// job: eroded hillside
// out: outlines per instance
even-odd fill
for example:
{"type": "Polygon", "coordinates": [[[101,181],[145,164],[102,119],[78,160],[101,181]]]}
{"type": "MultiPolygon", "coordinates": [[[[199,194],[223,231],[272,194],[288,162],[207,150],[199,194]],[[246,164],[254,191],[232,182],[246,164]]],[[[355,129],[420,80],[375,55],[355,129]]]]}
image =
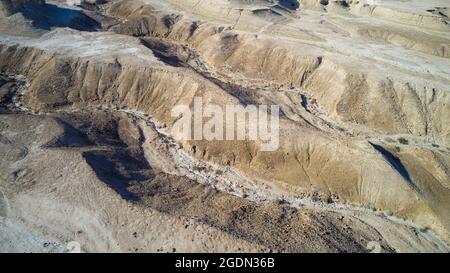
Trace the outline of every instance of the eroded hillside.
{"type": "Polygon", "coordinates": [[[61,2],[2,1],[0,17],[0,121],[0,147],[5,156],[1,160],[2,249],[22,250],[61,251],[66,242],[76,240],[88,251],[287,251],[365,252],[370,241],[380,242],[384,251],[447,251],[450,240],[450,93],[448,4],[444,1],[301,1],[149,0],[85,1],[74,7],[61,2]],[[179,104],[192,105],[195,97],[202,97],[204,105],[280,105],[280,148],[271,152],[261,151],[261,141],[175,141],[171,129],[177,120],[170,111],[179,104]]]}

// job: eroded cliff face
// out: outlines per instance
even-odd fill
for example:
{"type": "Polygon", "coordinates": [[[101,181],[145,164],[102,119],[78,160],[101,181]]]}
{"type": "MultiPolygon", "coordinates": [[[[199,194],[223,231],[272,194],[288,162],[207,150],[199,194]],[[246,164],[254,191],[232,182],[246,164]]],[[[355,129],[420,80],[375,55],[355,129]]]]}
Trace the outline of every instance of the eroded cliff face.
{"type": "MultiPolygon", "coordinates": [[[[410,134],[418,136],[428,136],[444,144],[448,143],[449,128],[446,121],[442,116],[448,116],[450,109],[448,102],[448,80],[445,72],[432,75],[404,67],[399,71],[394,69],[388,76],[378,64],[372,65],[356,56],[344,56],[321,50],[318,46],[303,44],[300,49],[295,43],[276,41],[267,37],[233,31],[217,32],[228,27],[183,19],[182,15],[164,14],[144,7],[135,2],[125,2],[114,3],[108,10],[108,14],[127,19],[126,23],[114,27],[113,31],[127,35],[160,37],[183,43],[187,43],[197,50],[211,69],[228,81],[237,81],[241,78],[264,85],[277,84],[294,85],[305,89],[320,105],[329,116],[340,121],[359,124],[389,134],[410,134]]],[[[450,43],[447,36],[442,42],[429,42],[445,49],[450,43]]],[[[372,31],[363,28],[357,31],[372,31]]]]}
{"type": "Polygon", "coordinates": [[[219,105],[276,104],[281,106],[280,135],[280,148],[273,152],[262,152],[259,141],[191,141],[179,142],[183,150],[197,160],[234,168],[247,178],[281,195],[296,198],[318,198],[326,202],[349,204],[386,211],[432,229],[445,239],[449,241],[450,159],[450,116],[448,68],[448,34],[439,27],[434,27],[425,43],[413,36],[423,31],[422,26],[409,18],[409,23],[415,27],[399,34],[400,24],[391,30],[377,25],[383,31],[374,30],[371,17],[382,18],[379,12],[362,12],[368,7],[331,1],[310,2],[316,11],[302,10],[302,1],[299,11],[284,9],[276,3],[235,1],[230,3],[224,1],[176,1],[115,1],[97,5],[98,10],[118,23],[100,32],[82,32],[66,29],[55,29],[37,38],[24,38],[3,34],[0,39],[0,71],[25,76],[29,82],[23,104],[37,113],[69,111],[86,107],[104,107],[117,111],[133,111],[151,116],[157,125],[168,133],[176,120],[170,113],[174,106],[181,104],[192,105],[194,97],[203,97],[203,103],[219,105]],[[316,12],[327,12],[325,19],[319,19],[316,12]],[[380,47],[379,41],[395,46],[380,47]],[[359,20],[369,20],[366,24],[357,24],[359,20]],[[315,30],[305,30],[310,26],[317,26],[315,30]],[[359,15],[356,19],[347,14],[359,15]]]}

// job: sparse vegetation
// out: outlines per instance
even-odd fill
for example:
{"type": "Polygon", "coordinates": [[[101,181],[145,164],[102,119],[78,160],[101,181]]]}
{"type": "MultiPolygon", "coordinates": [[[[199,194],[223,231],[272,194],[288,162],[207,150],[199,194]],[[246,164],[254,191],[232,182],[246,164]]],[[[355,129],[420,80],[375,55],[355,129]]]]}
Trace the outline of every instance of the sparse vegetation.
{"type": "Polygon", "coordinates": [[[320,199],[317,195],[313,195],[311,198],[312,202],[319,202],[320,200],[320,199]]]}
{"type": "Polygon", "coordinates": [[[429,227],[425,226],[423,227],[422,227],[418,230],[422,233],[425,233],[429,231],[431,229],[429,227]]]}
{"type": "Polygon", "coordinates": [[[242,189],[242,197],[244,198],[248,198],[249,196],[249,195],[246,189],[242,189]]]}
{"type": "Polygon", "coordinates": [[[194,166],[193,169],[195,171],[199,171],[199,172],[207,170],[206,169],[206,168],[202,166],[194,166]]]}
{"type": "Polygon", "coordinates": [[[283,197],[281,197],[277,200],[279,205],[283,205],[288,204],[290,203],[283,197]]]}
{"type": "Polygon", "coordinates": [[[404,145],[408,145],[409,143],[410,142],[406,139],[402,137],[398,139],[399,142],[404,145]]]}

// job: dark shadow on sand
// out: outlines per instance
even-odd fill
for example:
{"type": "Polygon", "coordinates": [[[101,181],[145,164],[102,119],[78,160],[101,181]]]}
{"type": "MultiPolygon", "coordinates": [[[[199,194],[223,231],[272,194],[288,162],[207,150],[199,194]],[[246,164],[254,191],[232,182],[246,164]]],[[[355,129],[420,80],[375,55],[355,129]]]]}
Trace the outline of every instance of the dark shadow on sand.
{"type": "Polygon", "coordinates": [[[85,14],[80,10],[73,9],[61,7],[51,4],[46,4],[43,6],[34,6],[31,8],[24,9],[22,13],[25,18],[32,21],[34,27],[42,29],[49,30],[56,27],[62,28],[66,27],[82,31],[96,31],[101,28],[101,24],[85,14]]]}

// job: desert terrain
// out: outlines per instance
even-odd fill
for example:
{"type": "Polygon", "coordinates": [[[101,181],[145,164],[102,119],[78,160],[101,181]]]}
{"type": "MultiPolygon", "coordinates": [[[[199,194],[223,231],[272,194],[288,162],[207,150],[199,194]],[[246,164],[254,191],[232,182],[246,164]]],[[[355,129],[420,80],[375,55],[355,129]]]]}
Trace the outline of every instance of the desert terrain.
{"type": "Polygon", "coordinates": [[[450,0],[342,0],[84,0],[80,1],[0,0],[0,252],[67,252],[70,242],[77,242],[84,252],[371,252],[375,241],[381,252],[450,252],[450,0]],[[204,105],[276,105],[280,107],[279,148],[274,151],[261,151],[262,141],[240,140],[177,140],[172,131],[177,119],[170,111],[179,104],[192,105],[196,97],[202,97],[204,105]]]}

